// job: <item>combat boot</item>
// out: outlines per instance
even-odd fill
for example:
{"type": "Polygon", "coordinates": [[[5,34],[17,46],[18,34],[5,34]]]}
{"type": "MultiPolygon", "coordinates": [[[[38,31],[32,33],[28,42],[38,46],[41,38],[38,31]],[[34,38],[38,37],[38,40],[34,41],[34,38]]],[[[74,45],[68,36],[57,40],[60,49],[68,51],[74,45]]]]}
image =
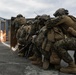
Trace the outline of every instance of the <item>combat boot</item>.
{"type": "Polygon", "coordinates": [[[57,54],[53,51],[50,57],[50,63],[53,64],[60,64],[61,59],[59,58],[57,54]]]}
{"type": "Polygon", "coordinates": [[[43,69],[45,70],[49,68],[50,62],[49,61],[45,59],[43,62],[43,69]]]}
{"type": "Polygon", "coordinates": [[[31,61],[31,62],[33,65],[37,65],[42,66],[42,59],[41,58],[37,58],[35,61],[31,61]]]}
{"type": "Polygon", "coordinates": [[[33,56],[29,57],[28,59],[32,61],[37,59],[37,57],[34,53],[33,56]]]}
{"type": "Polygon", "coordinates": [[[71,63],[70,63],[68,67],[62,68],[60,70],[61,72],[66,73],[76,73],[76,66],[73,62],[71,63]]]}

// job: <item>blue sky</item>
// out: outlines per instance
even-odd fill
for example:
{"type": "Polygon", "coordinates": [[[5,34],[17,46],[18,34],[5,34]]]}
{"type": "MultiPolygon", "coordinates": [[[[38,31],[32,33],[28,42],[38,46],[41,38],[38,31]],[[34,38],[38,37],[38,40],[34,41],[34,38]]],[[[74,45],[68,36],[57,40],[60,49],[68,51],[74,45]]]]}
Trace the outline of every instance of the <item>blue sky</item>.
{"type": "Polygon", "coordinates": [[[53,17],[53,13],[59,8],[63,8],[68,9],[70,14],[76,16],[76,0],[0,0],[0,17],[6,18],[9,19],[13,16],[14,18],[17,14],[21,14],[26,18],[31,18],[36,16],[37,15],[47,14],[53,17]]]}

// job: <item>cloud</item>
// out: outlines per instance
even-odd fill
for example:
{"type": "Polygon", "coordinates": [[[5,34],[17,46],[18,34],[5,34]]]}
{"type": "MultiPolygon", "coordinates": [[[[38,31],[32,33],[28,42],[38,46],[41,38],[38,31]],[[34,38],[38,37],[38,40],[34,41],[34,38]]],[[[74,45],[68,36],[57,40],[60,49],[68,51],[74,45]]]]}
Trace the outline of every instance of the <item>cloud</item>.
{"type": "Polygon", "coordinates": [[[27,18],[35,17],[38,13],[38,15],[45,14],[47,14],[51,16],[54,16],[52,14],[59,8],[65,8],[69,10],[70,14],[76,15],[76,10],[75,12],[76,4],[76,0],[71,0],[73,1],[67,0],[63,0],[65,1],[59,0],[11,0],[13,1],[9,0],[1,0],[0,3],[0,16],[5,18],[9,18],[10,20],[11,16],[16,16],[17,14],[21,14],[27,18]]]}

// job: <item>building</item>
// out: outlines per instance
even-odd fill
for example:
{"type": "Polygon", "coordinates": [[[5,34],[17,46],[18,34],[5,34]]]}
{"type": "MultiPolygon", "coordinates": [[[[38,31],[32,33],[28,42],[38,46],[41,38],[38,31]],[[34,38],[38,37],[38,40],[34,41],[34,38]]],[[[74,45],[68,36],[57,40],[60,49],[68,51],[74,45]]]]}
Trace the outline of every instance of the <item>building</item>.
{"type": "Polygon", "coordinates": [[[2,18],[1,16],[0,18],[0,42],[3,41],[7,41],[8,40],[8,36],[10,25],[10,20],[2,18]]]}

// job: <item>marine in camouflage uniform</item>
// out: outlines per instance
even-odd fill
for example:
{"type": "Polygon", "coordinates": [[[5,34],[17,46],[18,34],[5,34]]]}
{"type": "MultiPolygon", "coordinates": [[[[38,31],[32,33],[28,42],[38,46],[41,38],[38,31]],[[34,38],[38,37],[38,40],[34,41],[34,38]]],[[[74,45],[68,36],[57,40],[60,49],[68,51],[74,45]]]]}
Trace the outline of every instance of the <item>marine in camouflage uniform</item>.
{"type": "Polygon", "coordinates": [[[25,51],[29,50],[26,48],[28,47],[28,49],[30,45],[31,43],[31,37],[28,38],[28,34],[30,33],[31,29],[31,25],[25,25],[27,26],[22,25],[18,30],[16,36],[19,46],[19,51],[18,55],[21,56],[19,55],[24,56],[25,56],[25,51]],[[24,49],[25,49],[25,50],[24,51],[24,49]],[[29,45],[28,45],[28,44],[29,44],[29,45]]]}
{"type": "Polygon", "coordinates": [[[46,25],[44,23],[49,16],[50,15],[46,16],[48,15],[37,15],[34,20],[32,25],[32,29],[30,34],[32,34],[30,35],[38,33],[39,30],[44,26],[46,25]]]}
{"type": "Polygon", "coordinates": [[[20,27],[23,25],[26,25],[26,21],[25,17],[22,16],[24,15],[18,14],[14,20],[14,22],[13,22],[15,26],[19,28],[20,27]]]}
{"type": "MultiPolygon", "coordinates": [[[[20,42],[20,36],[22,35],[21,30],[22,30],[24,26],[21,25],[26,25],[26,21],[25,16],[24,18],[22,14],[18,14],[14,20],[13,23],[14,26],[15,24],[15,33],[17,40],[18,50],[19,50],[24,46],[20,45],[23,43],[22,40],[20,42]],[[20,29],[19,30],[19,28],[20,28],[20,29]],[[20,35],[20,33],[21,33],[21,34],[20,35]]],[[[18,53],[19,56],[23,56],[23,53],[18,53]]]]}
{"type": "MultiPolygon", "coordinates": [[[[54,51],[49,51],[51,50],[49,49],[53,50],[52,49],[53,46],[52,46],[55,41],[59,40],[64,38],[64,36],[60,28],[59,27],[59,26],[52,28],[54,29],[48,29],[50,30],[46,29],[46,27],[47,26],[43,26],[40,30],[38,35],[36,39],[35,40],[35,45],[37,46],[38,50],[36,48],[36,52],[35,50],[37,56],[39,56],[39,58],[43,58],[41,57],[42,53],[44,55],[43,68],[43,69],[47,69],[49,66],[50,61],[53,65],[53,61],[54,61],[54,64],[59,65],[60,63],[59,64],[60,60],[54,51]],[[52,60],[51,53],[52,53],[53,58],[57,60],[56,61],[54,60],[52,60]],[[50,59],[51,56],[51,61],[50,59]],[[48,42],[47,40],[48,38],[48,42]],[[44,41],[44,42],[43,43],[43,41],[44,41]],[[46,41],[47,41],[47,42],[46,43],[46,41]]],[[[47,18],[47,20],[45,17],[46,21],[44,19],[43,23],[45,25],[44,23],[46,23],[46,22],[50,17],[49,15],[49,18],[46,14],[47,18]]],[[[36,61],[35,63],[35,61],[32,63],[37,64],[39,62],[41,61],[36,61]]],[[[51,20],[51,19],[50,18],[50,20],[51,20]]]]}
{"type": "MultiPolygon", "coordinates": [[[[57,27],[50,28],[46,26],[45,37],[44,41],[42,45],[42,50],[45,52],[41,54],[45,55],[44,56],[43,67],[43,69],[48,69],[48,68],[51,62],[52,65],[54,65],[55,69],[59,69],[60,67],[60,59],[54,50],[53,45],[56,41],[60,40],[65,38],[65,37],[60,27],[61,26],[55,26],[57,27]]],[[[47,21],[45,24],[47,25],[47,21]]],[[[51,21],[51,18],[50,19],[51,21]]]]}
{"type": "Polygon", "coordinates": [[[31,33],[34,33],[36,35],[36,39],[33,38],[35,41],[34,41],[34,45],[36,46],[34,48],[36,48],[36,49],[34,49],[34,52],[35,52],[34,56],[30,57],[29,59],[32,60],[32,64],[40,64],[41,65],[40,63],[42,62],[42,55],[39,49],[41,47],[42,41],[41,38],[43,38],[43,33],[40,33],[40,30],[42,27],[45,26],[45,23],[44,22],[48,19],[49,15],[41,15],[41,16],[39,15],[39,16],[36,16],[33,26],[32,26],[32,32],[31,33]],[[35,58],[36,60],[34,60],[35,58]],[[40,40],[41,40],[41,41],[40,40]],[[39,41],[40,41],[40,42],[39,41]]]}
{"type": "Polygon", "coordinates": [[[24,25],[22,25],[17,31],[16,35],[18,48],[17,51],[18,49],[18,56],[24,56],[24,52],[19,52],[24,46],[25,40],[22,35],[23,35],[24,32],[23,30],[25,29],[23,29],[24,25]],[[22,32],[22,31],[23,31],[23,32],[22,32]]]}
{"type": "Polygon", "coordinates": [[[17,43],[16,35],[17,31],[20,27],[21,26],[26,24],[26,20],[25,17],[24,17],[20,14],[19,14],[15,17],[11,17],[11,39],[14,40],[15,38],[15,41],[11,41],[11,46],[15,47],[15,46],[17,43]]]}
{"type": "Polygon", "coordinates": [[[61,72],[68,73],[76,73],[76,67],[75,63],[74,63],[72,58],[67,51],[68,50],[76,50],[76,38],[72,36],[74,35],[72,34],[68,31],[69,27],[72,27],[75,31],[76,29],[76,20],[73,16],[67,15],[69,14],[67,9],[66,11],[64,8],[61,8],[57,10],[54,15],[56,18],[51,21],[49,19],[49,24],[47,24],[47,27],[51,27],[50,28],[54,27],[58,25],[62,27],[61,28],[66,36],[68,37],[64,39],[56,42],[54,45],[55,50],[61,59],[63,59],[67,64],[68,62],[68,66],[64,68],[64,67],[60,69],[61,72]]]}
{"type": "MultiPolygon", "coordinates": [[[[42,43],[44,39],[44,33],[43,32],[39,32],[39,34],[37,35],[33,35],[32,41],[33,45],[33,50],[34,54],[32,60],[31,58],[32,62],[31,60],[32,64],[36,65],[40,65],[41,67],[42,63],[42,53],[40,52],[42,43]]],[[[42,29],[41,27],[40,31],[42,29]]]]}

